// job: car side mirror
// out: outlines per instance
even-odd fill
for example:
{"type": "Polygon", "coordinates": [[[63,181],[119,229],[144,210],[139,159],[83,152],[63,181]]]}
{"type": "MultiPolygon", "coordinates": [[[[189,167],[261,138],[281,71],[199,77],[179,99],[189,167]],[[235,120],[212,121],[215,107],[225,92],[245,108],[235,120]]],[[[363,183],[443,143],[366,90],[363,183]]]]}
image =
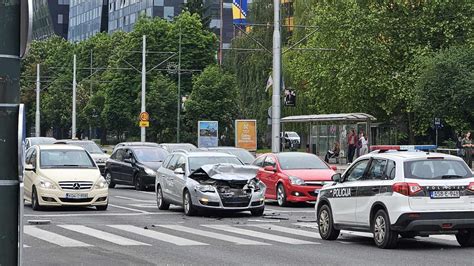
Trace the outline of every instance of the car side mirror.
{"type": "Polygon", "coordinates": [[[179,175],[184,175],[185,173],[183,169],[182,168],[178,168],[174,170],[174,174],[179,175]]]}
{"type": "Polygon", "coordinates": [[[276,172],[276,168],[273,166],[265,166],[264,169],[265,171],[272,172],[276,172]]]}
{"type": "Polygon", "coordinates": [[[331,180],[335,182],[340,183],[342,179],[342,175],[339,173],[334,174],[331,178],[331,180]]]}
{"type": "Polygon", "coordinates": [[[334,165],[333,165],[329,167],[331,168],[331,169],[335,171],[337,171],[337,167],[334,165]]]}
{"type": "Polygon", "coordinates": [[[35,171],[35,169],[34,165],[30,164],[26,164],[24,169],[26,170],[24,171],[35,171]]]}

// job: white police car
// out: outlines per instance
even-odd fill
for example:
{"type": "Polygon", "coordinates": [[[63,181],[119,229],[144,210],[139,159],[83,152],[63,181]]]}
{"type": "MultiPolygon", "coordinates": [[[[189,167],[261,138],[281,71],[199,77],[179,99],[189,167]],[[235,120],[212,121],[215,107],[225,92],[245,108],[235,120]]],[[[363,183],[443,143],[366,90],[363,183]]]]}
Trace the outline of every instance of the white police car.
{"type": "Polygon", "coordinates": [[[341,229],[368,232],[372,232],[376,246],[383,248],[393,248],[397,245],[398,235],[402,237],[428,236],[434,234],[455,234],[459,244],[464,247],[474,247],[474,178],[473,173],[461,158],[445,154],[416,151],[392,151],[401,147],[379,146],[378,150],[357,159],[343,174],[336,174],[332,177],[333,183],[326,185],[321,189],[315,206],[320,235],[323,239],[334,240],[338,238],[341,229]]]}

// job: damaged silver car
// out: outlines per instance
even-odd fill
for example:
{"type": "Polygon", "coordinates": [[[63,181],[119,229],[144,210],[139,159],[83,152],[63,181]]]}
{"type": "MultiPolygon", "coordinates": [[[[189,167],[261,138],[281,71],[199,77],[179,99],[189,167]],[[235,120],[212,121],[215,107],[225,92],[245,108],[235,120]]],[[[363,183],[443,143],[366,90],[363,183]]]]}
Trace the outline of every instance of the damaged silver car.
{"type": "Polygon", "coordinates": [[[195,215],[202,209],[213,210],[250,211],[253,216],[262,216],[264,212],[264,205],[265,185],[256,178],[258,168],[253,166],[244,166],[242,162],[235,156],[227,154],[211,152],[183,152],[172,153],[165,161],[162,166],[157,172],[156,187],[157,205],[160,210],[167,210],[171,204],[183,206],[185,214],[190,216],[195,215]]]}

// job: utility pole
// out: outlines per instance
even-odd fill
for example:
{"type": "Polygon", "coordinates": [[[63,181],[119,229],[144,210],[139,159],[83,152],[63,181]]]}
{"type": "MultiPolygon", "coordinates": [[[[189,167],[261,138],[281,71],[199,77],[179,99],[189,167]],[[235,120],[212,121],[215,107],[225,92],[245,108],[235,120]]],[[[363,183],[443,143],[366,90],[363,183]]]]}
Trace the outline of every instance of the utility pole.
{"type": "MultiPolygon", "coordinates": [[[[92,70],[93,64],[93,51],[91,48],[90,53],[90,96],[88,97],[92,97],[92,84],[93,68],[92,70]]],[[[92,139],[92,127],[90,123],[89,124],[89,139],[92,139]]]]}
{"type": "Polygon", "coordinates": [[[280,20],[280,0],[274,0],[274,22],[273,45],[273,72],[272,113],[271,122],[272,120],[272,152],[276,153],[280,151],[280,109],[281,99],[280,92],[281,80],[281,43],[280,20]]]}
{"type": "MultiPolygon", "coordinates": [[[[141,113],[146,112],[146,96],[145,98],[146,90],[146,35],[143,35],[142,62],[142,73],[141,102],[141,113]]],[[[141,127],[141,142],[145,142],[146,140],[146,129],[145,127],[141,127]]]]}
{"type": "Polygon", "coordinates": [[[37,68],[36,87],[36,104],[35,123],[35,135],[36,137],[40,137],[40,107],[40,64],[37,64],[37,68]]]}
{"type": "Polygon", "coordinates": [[[178,92],[177,111],[177,143],[180,143],[180,124],[181,98],[180,92],[181,86],[181,56],[182,44],[182,40],[181,25],[179,25],[180,29],[179,30],[179,41],[178,60],[178,89],[177,87],[178,92]]]}
{"type": "Polygon", "coordinates": [[[73,86],[72,113],[72,121],[71,138],[74,139],[76,138],[76,82],[76,56],[74,53],[73,60],[73,86]]]}
{"type": "Polygon", "coordinates": [[[223,0],[220,0],[220,34],[219,51],[219,64],[222,65],[223,61],[223,29],[224,25],[223,18],[223,0]]]}

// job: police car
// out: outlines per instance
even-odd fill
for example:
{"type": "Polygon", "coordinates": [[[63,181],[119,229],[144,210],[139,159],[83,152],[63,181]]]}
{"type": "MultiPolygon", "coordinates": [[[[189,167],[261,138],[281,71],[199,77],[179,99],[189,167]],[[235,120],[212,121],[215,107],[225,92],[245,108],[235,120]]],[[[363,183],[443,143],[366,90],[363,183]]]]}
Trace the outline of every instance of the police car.
{"type": "Polygon", "coordinates": [[[369,232],[373,233],[374,241],[378,248],[395,248],[399,237],[410,238],[417,236],[428,236],[434,234],[454,234],[459,244],[464,247],[474,247],[474,178],[473,173],[461,158],[445,154],[417,151],[400,151],[404,149],[421,149],[427,147],[373,146],[377,150],[359,158],[342,174],[334,174],[331,183],[327,184],[321,189],[315,206],[320,236],[326,240],[333,240],[337,239],[341,230],[347,230],[369,232]]]}

